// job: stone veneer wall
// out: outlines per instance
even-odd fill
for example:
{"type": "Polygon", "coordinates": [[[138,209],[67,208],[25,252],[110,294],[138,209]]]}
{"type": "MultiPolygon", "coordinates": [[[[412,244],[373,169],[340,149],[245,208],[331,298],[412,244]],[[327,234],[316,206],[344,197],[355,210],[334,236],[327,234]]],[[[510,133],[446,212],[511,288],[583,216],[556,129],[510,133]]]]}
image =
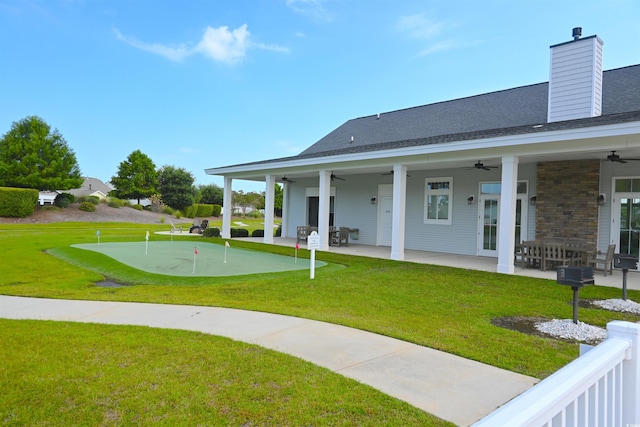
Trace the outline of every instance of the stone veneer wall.
{"type": "Polygon", "coordinates": [[[600,166],[599,160],[580,160],[578,161],[548,162],[539,163],[537,167],[536,224],[536,239],[579,239],[594,247],[597,243],[599,204],[598,206],[600,166]]]}

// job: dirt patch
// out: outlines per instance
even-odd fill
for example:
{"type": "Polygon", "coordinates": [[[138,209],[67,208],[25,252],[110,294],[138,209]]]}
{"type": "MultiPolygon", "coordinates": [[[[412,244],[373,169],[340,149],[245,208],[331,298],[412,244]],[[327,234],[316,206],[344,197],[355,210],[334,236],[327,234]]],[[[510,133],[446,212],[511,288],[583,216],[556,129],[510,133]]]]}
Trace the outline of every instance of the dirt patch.
{"type": "Polygon", "coordinates": [[[103,281],[99,281],[94,284],[99,287],[114,288],[126,287],[130,285],[127,285],[107,280],[103,281]]]}
{"type": "Polygon", "coordinates": [[[557,339],[557,338],[539,331],[535,328],[535,324],[537,323],[549,321],[549,319],[540,317],[534,317],[514,316],[512,317],[504,317],[491,319],[491,323],[496,326],[515,331],[535,336],[546,338],[552,338],[557,339]]]}
{"type": "Polygon", "coordinates": [[[80,210],[77,202],[66,208],[59,208],[52,206],[37,206],[32,216],[24,218],[12,218],[0,217],[0,223],[5,224],[10,224],[19,223],[28,224],[64,222],[123,222],[147,224],[158,224],[165,223],[170,228],[170,221],[177,225],[180,223],[185,224],[192,224],[191,220],[178,220],[172,215],[165,214],[148,211],[140,211],[130,207],[126,207],[114,208],[102,203],[96,206],[95,212],[88,212],[80,210]]]}

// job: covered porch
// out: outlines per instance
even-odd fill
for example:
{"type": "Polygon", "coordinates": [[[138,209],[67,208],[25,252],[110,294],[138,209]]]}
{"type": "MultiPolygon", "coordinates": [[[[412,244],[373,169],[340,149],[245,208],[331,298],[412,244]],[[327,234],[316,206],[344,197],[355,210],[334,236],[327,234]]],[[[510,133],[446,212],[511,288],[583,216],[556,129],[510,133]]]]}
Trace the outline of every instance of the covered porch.
{"type": "MultiPolygon", "coordinates": [[[[472,256],[429,251],[410,250],[406,249],[403,262],[411,262],[490,272],[496,272],[496,259],[492,257],[472,256]]],[[[349,246],[332,246],[326,251],[332,253],[386,259],[390,259],[391,247],[377,246],[350,243],[349,246]]],[[[601,270],[594,271],[595,285],[622,289],[622,281],[623,275],[622,271],[614,269],[612,275],[605,276],[601,270]]],[[[556,270],[549,270],[543,271],[539,269],[514,266],[514,275],[546,279],[556,281],[556,270]]],[[[629,271],[627,278],[627,289],[634,290],[640,290],[640,271],[629,271]]],[[[296,243],[296,237],[274,237],[272,244],[290,247],[294,250],[296,243]]],[[[264,242],[262,238],[242,238],[237,240],[254,241],[260,243],[264,242]]],[[[300,244],[300,250],[306,250],[306,245],[300,244]]]]}

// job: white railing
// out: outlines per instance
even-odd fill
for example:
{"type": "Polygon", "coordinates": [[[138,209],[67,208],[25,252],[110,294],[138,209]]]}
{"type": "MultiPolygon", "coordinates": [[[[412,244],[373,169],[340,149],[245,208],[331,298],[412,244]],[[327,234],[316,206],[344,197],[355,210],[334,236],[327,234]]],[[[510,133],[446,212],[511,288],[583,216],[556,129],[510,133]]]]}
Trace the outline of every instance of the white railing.
{"type": "Polygon", "coordinates": [[[473,427],[536,426],[554,427],[559,426],[583,427],[600,426],[615,427],[640,426],[640,324],[614,320],[607,325],[608,337],[605,341],[524,393],[474,424],[473,427]]]}

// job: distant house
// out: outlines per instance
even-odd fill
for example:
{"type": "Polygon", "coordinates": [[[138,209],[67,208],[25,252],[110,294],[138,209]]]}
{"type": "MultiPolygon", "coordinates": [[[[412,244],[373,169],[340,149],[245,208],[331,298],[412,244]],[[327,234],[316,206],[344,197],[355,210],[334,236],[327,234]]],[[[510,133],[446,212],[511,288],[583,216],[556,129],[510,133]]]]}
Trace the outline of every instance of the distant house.
{"type": "Polygon", "coordinates": [[[92,196],[97,197],[100,199],[105,199],[108,197],[108,193],[114,189],[103,182],[99,179],[95,178],[85,177],[83,182],[80,188],[70,190],[67,192],[76,197],[87,197],[92,196]]]}
{"type": "Polygon", "coordinates": [[[403,260],[406,249],[492,257],[497,258],[497,272],[514,273],[514,249],[522,240],[579,239],[605,252],[609,244],[616,244],[616,253],[640,254],[640,84],[640,64],[603,72],[602,40],[596,35],[582,38],[577,32],[572,40],[550,47],[550,81],[349,120],[296,156],[206,169],[206,174],[224,176],[224,199],[222,237],[230,237],[232,180],[265,181],[265,243],[273,243],[274,182],[283,182],[282,237],[296,236],[296,226],[317,225],[321,250],[329,250],[329,226],[358,228],[359,244],[389,246],[391,259],[403,260]]]}

